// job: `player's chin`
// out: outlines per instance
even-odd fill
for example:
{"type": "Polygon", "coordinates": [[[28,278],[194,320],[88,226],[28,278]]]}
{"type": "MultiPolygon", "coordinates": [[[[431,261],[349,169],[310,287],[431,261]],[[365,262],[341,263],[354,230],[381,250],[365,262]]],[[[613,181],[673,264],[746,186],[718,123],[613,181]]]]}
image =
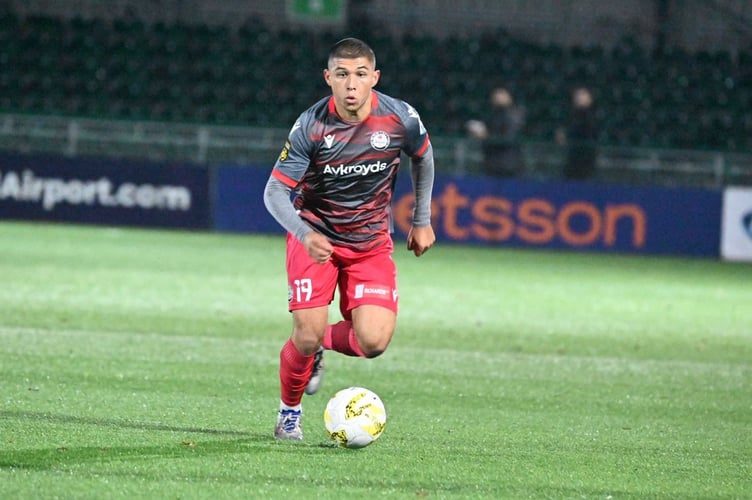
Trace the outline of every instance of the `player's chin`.
{"type": "Polygon", "coordinates": [[[363,107],[364,101],[357,99],[345,99],[344,106],[347,111],[355,113],[363,107]]]}

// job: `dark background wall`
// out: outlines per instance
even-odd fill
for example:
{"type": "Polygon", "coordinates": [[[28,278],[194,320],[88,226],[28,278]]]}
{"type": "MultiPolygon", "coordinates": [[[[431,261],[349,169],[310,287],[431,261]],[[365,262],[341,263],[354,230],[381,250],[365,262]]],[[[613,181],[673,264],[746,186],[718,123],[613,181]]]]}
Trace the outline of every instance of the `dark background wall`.
{"type": "MultiPolygon", "coordinates": [[[[752,3],[747,0],[641,0],[619,1],[585,0],[424,0],[413,2],[398,0],[342,0],[350,14],[361,22],[365,17],[386,34],[407,32],[437,36],[462,35],[489,28],[503,27],[516,36],[525,37],[537,42],[548,42],[567,45],[614,44],[627,33],[643,43],[653,43],[657,40],[692,50],[722,48],[733,50],[748,47],[752,41],[752,3]]],[[[266,24],[278,28],[288,26],[285,9],[293,0],[226,0],[218,1],[196,0],[6,0],[0,3],[12,8],[20,14],[41,13],[64,16],[77,16],[107,18],[134,16],[146,21],[162,21],[201,22],[236,26],[256,17],[262,18],[266,24]]]]}

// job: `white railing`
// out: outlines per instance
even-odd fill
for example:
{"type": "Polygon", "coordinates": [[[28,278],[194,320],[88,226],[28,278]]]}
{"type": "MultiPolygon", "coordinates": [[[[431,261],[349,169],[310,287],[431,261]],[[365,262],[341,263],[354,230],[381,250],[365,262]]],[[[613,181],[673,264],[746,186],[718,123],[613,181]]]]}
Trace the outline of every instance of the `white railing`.
{"type": "Polygon", "coordinates": [[[261,160],[272,161],[276,156],[272,151],[281,149],[287,132],[283,130],[253,127],[222,127],[194,124],[186,124],[140,121],[124,121],[37,115],[0,114],[0,148],[25,153],[39,152],[64,154],[69,157],[82,156],[95,156],[192,162],[199,164],[222,162],[245,163],[261,160]]]}
{"type": "MultiPolygon", "coordinates": [[[[202,165],[223,163],[272,165],[284,143],[288,130],[277,128],[212,126],[208,125],[141,121],[126,121],[23,114],[0,114],[0,150],[28,153],[62,154],[68,157],[80,156],[189,162],[202,165]]],[[[707,151],[644,148],[600,147],[597,162],[597,177],[602,180],[625,183],[709,187],[718,187],[730,184],[752,184],[752,154],[737,154],[707,151]]],[[[433,141],[437,167],[440,172],[462,175],[478,172],[482,156],[477,143],[463,137],[434,136],[433,141]]],[[[559,177],[564,159],[564,150],[552,142],[523,142],[523,149],[528,175],[533,178],[546,179],[559,177]]]]}

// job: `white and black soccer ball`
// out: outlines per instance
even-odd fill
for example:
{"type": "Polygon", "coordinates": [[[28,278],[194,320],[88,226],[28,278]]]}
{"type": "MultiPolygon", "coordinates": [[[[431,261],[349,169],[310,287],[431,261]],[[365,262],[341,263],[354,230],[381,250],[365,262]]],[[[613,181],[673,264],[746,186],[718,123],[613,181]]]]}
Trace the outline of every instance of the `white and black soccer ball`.
{"type": "Polygon", "coordinates": [[[379,396],[369,389],[358,387],[349,387],[339,391],[328,401],[324,414],[324,418],[326,429],[331,439],[340,447],[353,448],[362,448],[376,441],[384,430],[387,416],[385,407],[379,396]]]}

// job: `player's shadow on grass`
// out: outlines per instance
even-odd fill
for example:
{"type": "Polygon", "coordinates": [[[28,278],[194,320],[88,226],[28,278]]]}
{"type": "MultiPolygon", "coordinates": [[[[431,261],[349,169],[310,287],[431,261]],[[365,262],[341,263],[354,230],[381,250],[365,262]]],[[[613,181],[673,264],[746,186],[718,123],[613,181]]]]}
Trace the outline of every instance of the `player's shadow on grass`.
{"type": "Polygon", "coordinates": [[[12,411],[0,411],[0,418],[10,418],[43,421],[60,424],[89,425],[113,428],[171,432],[212,436],[225,436],[236,439],[205,440],[191,436],[190,441],[176,440],[174,443],[150,446],[114,446],[68,447],[62,446],[9,451],[0,450],[0,468],[47,469],[55,467],[85,463],[103,463],[148,457],[173,458],[197,458],[203,456],[238,453],[258,454],[260,452],[299,452],[319,453],[334,446],[323,443],[295,443],[295,446],[285,446],[292,443],[275,441],[270,433],[253,433],[244,431],[174,426],[133,421],[122,419],[101,419],[43,413],[12,411]]]}
{"type": "Polygon", "coordinates": [[[180,427],[163,424],[159,424],[139,422],[123,419],[112,419],[90,418],[67,415],[58,415],[46,413],[34,412],[8,411],[0,411],[0,417],[52,422],[52,423],[75,424],[79,425],[84,424],[104,427],[159,431],[178,432],[246,437],[250,437],[254,435],[248,432],[233,430],[210,429],[197,427],[180,427]]]}

